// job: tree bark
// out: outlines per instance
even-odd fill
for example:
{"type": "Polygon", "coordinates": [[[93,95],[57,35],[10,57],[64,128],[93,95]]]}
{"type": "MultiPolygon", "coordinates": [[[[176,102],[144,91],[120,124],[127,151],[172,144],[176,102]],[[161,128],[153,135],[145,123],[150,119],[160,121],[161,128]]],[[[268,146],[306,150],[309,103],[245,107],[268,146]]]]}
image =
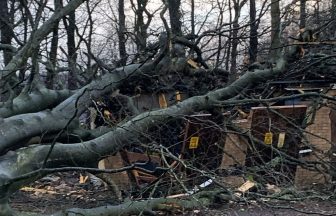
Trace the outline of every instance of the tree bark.
{"type": "MultiPolygon", "coordinates": [[[[11,23],[9,11],[8,6],[8,0],[1,0],[0,3],[0,25],[1,39],[0,43],[2,44],[11,45],[12,35],[11,23]]],[[[3,49],[4,60],[4,64],[7,65],[11,61],[12,57],[12,50],[8,49],[3,49]]]]}
{"type": "Polygon", "coordinates": [[[235,14],[232,26],[233,27],[232,32],[232,37],[231,52],[231,56],[230,75],[230,80],[232,81],[236,80],[237,76],[237,56],[238,54],[237,49],[239,41],[238,37],[239,25],[238,20],[240,16],[240,10],[238,2],[237,2],[234,0],[234,10],[235,14]]]}
{"type": "MultiPolygon", "coordinates": [[[[223,47],[222,46],[222,36],[220,33],[218,36],[218,43],[217,47],[216,62],[215,67],[219,67],[222,63],[224,61],[220,59],[223,47]]],[[[223,25],[224,7],[222,3],[221,5],[218,1],[219,13],[218,22],[217,26],[221,26],[223,25]]],[[[224,50],[224,54],[226,51],[227,50],[224,50]]],[[[192,0],[193,3],[194,0],[192,0]]],[[[194,23],[194,20],[193,21],[194,23]]]]}
{"type": "Polygon", "coordinates": [[[238,0],[233,0],[233,4],[235,15],[232,24],[233,30],[232,28],[232,33],[231,40],[232,38],[231,53],[231,57],[230,76],[230,80],[233,81],[237,79],[237,58],[238,52],[237,50],[239,42],[238,34],[239,30],[239,20],[241,9],[246,2],[248,0],[242,0],[241,2],[238,0]]]}
{"type": "MultiPolygon", "coordinates": [[[[53,89],[54,84],[54,80],[56,68],[57,57],[58,45],[58,28],[59,22],[56,22],[53,28],[52,32],[51,49],[50,47],[49,58],[50,64],[47,68],[47,75],[46,84],[47,88],[52,89],[53,89]]],[[[59,11],[61,8],[61,1],[59,0],[54,0],[54,5],[55,11],[59,11]]]]}
{"type": "Polygon", "coordinates": [[[274,61],[278,58],[280,57],[281,51],[280,31],[280,7],[279,0],[271,0],[271,43],[270,52],[272,60],[274,61]]]}
{"type": "Polygon", "coordinates": [[[301,29],[305,28],[306,24],[306,0],[300,0],[300,23],[299,25],[300,29],[301,29]]]}
{"type": "MultiPolygon", "coordinates": [[[[191,32],[192,36],[195,36],[195,14],[194,16],[195,10],[195,4],[194,0],[191,0],[191,32]]],[[[193,40],[194,42],[194,39],[193,40]]]]}
{"type": "Polygon", "coordinates": [[[250,36],[249,45],[250,43],[249,52],[249,63],[251,64],[255,62],[257,58],[258,54],[258,24],[256,20],[256,5],[255,0],[250,0],[250,36]]]}
{"type": "Polygon", "coordinates": [[[42,88],[37,91],[34,91],[29,94],[25,93],[21,94],[15,98],[10,103],[6,103],[0,104],[0,118],[7,118],[16,115],[27,113],[39,112],[39,111],[47,109],[51,107],[55,107],[60,103],[73,94],[73,92],[69,90],[62,90],[58,91],[54,90],[50,90],[45,88],[42,88]]]}
{"type": "Polygon", "coordinates": [[[144,51],[146,47],[148,35],[147,34],[147,29],[152,19],[151,15],[147,16],[147,21],[145,24],[145,19],[144,15],[146,14],[146,9],[148,1],[149,0],[137,0],[137,7],[135,12],[136,14],[135,33],[136,37],[137,51],[141,55],[144,51]]]}
{"type": "MultiPolygon", "coordinates": [[[[13,50],[11,45],[12,35],[11,23],[8,5],[8,0],[1,0],[0,3],[0,43],[1,47],[0,52],[2,49],[3,53],[3,62],[5,66],[8,65],[12,58],[13,50]]],[[[16,80],[15,74],[11,74],[11,76],[10,76],[0,80],[0,86],[2,86],[4,90],[5,89],[10,92],[12,92],[12,86],[15,84],[16,80]]],[[[9,94],[0,94],[0,101],[8,100],[9,94]]],[[[2,70],[0,73],[2,77],[2,70]]]]}
{"type": "Polygon", "coordinates": [[[69,15],[67,21],[65,18],[63,19],[67,34],[67,44],[68,54],[67,52],[68,58],[68,65],[69,69],[68,80],[68,87],[70,90],[77,89],[77,72],[76,68],[77,56],[75,38],[76,22],[76,18],[75,11],[71,11],[69,15]]]}
{"type": "MultiPolygon", "coordinates": [[[[225,68],[228,72],[229,70],[229,66],[231,65],[229,65],[231,57],[231,52],[232,36],[232,24],[231,26],[232,20],[232,10],[229,10],[229,18],[230,28],[228,40],[227,44],[228,44],[226,52],[225,68]]],[[[231,8],[231,0],[228,2],[229,8],[231,8]]]]}
{"type": "Polygon", "coordinates": [[[58,50],[58,22],[53,29],[53,33],[49,55],[49,59],[50,63],[47,68],[47,73],[46,84],[47,88],[52,89],[53,89],[54,84],[54,80],[56,71],[57,50],[58,50]]]}
{"type": "Polygon", "coordinates": [[[125,16],[124,7],[124,0],[119,0],[118,3],[118,16],[119,14],[118,31],[119,49],[119,53],[120,57],[119,64],[118,66],[122,66],[126,65],[127,61],[126,42],[125,34],[126,28],[125,16]]]}
{"type": "MultiPolygon", "coordinates": [[[[336,0],[332,0],[331,17],[332,20],[336,20],[336,0]]],[[[336,36],[336,22],[333,22],[331,25],[331,31],[332,33],[333,31],[332,36],[334,39],[336,36]]]]}
{"type": "Polygon", "coordinates": [[[168,0],[168,7],[170,19],[171,29],[173,36],[182,36],[182,26],[180,9],[181,1],[179,0],[168,0]]]}

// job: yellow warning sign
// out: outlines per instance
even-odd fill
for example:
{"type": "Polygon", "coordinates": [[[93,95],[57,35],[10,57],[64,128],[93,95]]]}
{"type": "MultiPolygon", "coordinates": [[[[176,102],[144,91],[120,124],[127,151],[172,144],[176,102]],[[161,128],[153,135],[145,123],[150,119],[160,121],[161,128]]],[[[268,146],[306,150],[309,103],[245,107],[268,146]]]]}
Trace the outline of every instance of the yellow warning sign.
{"type": "Polygon", "coordinates": [[[280,132],[282,133],[279,133],[278,143],[277,146],[278,148],[282,148],[284,144],[285,138],[285,132],[280,132]]]}
{"type": "Polygon", "coordinates": [[[194,149],[198,148],[199,142],[199,137],[192,137],[190,138],[189,149],[194,149]]]}
{"type": "Polygon", "coordinates": [[[270,132],[266,132],[268,133],[265,133],[264,143],[270,145],[271,145],[273,141],[273,134],[270,132]]]}

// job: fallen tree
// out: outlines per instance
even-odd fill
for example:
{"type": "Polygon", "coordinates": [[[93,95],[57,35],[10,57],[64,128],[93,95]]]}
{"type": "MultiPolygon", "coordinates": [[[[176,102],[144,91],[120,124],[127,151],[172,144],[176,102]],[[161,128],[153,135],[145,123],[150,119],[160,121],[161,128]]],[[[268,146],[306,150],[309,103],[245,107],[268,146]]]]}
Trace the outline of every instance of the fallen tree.
{"type": "MultiPolygon", "coordinates": [[[[132,143],[136,143],[145,131],[142,130],[164,122],[168,119],[210,109],[221,101],[230,99],[247,87],[252,83],[257,83],[275,76],[285,69],[285,60],[280,60],[277,67],[272,69],[256,71],[253,73],[248,73],[228,87],[214,91],[202,96],[196,96],[188,99],[174,106],[165,109],[143,113],[123,124],[119,125],[113,130],[93,140],[75,144],[67,144],[55,143],[51,145],[46,145],[32,146],[15,151],[11,151],[4,155],[3,159],[0,163],[2,180],[2,200],[7,200],[10,195],[22,186],[43,176],[43,168],[55,168],[63,166],[75,166],[81,163],[81,166],[96,167],[99,160],[108,155],[116,152],[123,148],[126,144],[132,143]],[[22,175],[26,175],[30,178],[19,180],[22,175]],[[36,175],[29,175],[30,171],[36,175]]],[[[32,130],[35,125],[38,127],[36,131],[41,131],[53,129],[60,130],[70,122],[71,118],[64,118],[64,121],[60,121],[60,115],[55,115],[53,110],[47,113],[43,118],[37,118],[35,114],[25,114],[30,118],[35,119],[39,122],[27,121],[28,124],[19,124],[17,130],[21,131],[26,136],[21,138],[18,134],[12,135],[8,132],[4,133],[3,143],[9,145],[25,138],[38,135],[40,134],[34,131],[30,132],[23,129],[25,128],[32,130]],[[59,123],[59,128],[54,123],[52,128],[47,128],[51,120],[59,123]],[[14,140],[8,141],[9,137],[14,140]],[[47,125],[44,127],[43,122],[47,125]]],[[[79,98],[71,98],[60,104],[66,104],[66,109],[69,109],[68,101],[81,100],[82,94],[78,93],[79,98]]],[[[4,121],[3,125],[13,124],[10,118],[4,121]]],[[[76,110],[77,104],[74,104],[70,110],[72,113],[76,110]]],[[[56,107],[54,112],[59,112],[60,108],[56,107]]],[[[22,122],[23,116],[19,116],[21,120],[17,120],[22,122]]],[[[80,92],[86,91],[84,89],[80,92]]]]}
{"type": "MultiPolygon", "coordinates": [[[[167,47],[163,48],[159,54],[154,56],[154,60],[149,60],[143,63],[132,64],[111,70],[76,91],[50,90],[38,85],[35,90],[30,92],[23,91],[19,96],[12,98],[0,105],[0,113],[0,210],[1,215],[15,215],[9,205],[9,197],[23,186],[54,172],[76,170],[80,167],[91,169],[96,169],[99,161],[104,158],[119,151],[129,145],[140,145],[145,138],[148,130],[175,118],[179,118],[201,112],[211,112],[215,109],[227,105],[245,104],[251,101],[243,100],[239,97],[252,88],[268,81],[283,76],[289,69],[289,65],[297,61],[297,55],[300,45],[298,44],[293,46],[280,58],[272,64],[248,71],[238,79],[229,85],[210,91],[206,94],[194,96],[167,108],[144,112],[123,121],[99,134],[89,136],[81,134],[85,132],[79,125],[78,120],[82,113],[86,111],[94,100],[107,93],[115,91],[130,80],[142,76],[160,75],[172,71],[180,71],[187,74],[203,74],[210,73],[213,69],[193,68],[189,66],[185,57],[170,58],[171,50],[167,47]],[[69,136],[73,134],[81,138],[81,142],[69,143],[58,142],[62,136],[69,136]],[[31,145],[31,139],[38,136],[42,139],[48,135],[49,142],[35,143],[31,145]]],[[[200,193],[190,197],[190,200],[182,200],[167,198],[161,198],[135,202],[131,201],[115,206],[100,207],[95,209],[69,209],[52,215],[60,215],[111,215],[149,213],[154,210],[165,210],[173,208],[192,208],[201,204],[207,206],[215,200],[220,193],[200,193]]],[[[83,1],[71,1],[68,5],[55,13],[50,20],[40,27],[25,46],[21,48],[6,67],[2,77],[7,77],[18,70],[28,59],[32,55],[32,51],[51,30],[52,23],[74,10],[80,5],[83,1]]],[[[196,46],[186,39],[177,37],[175,40],[183,45],[191,47],[196,46]]],[[[328,55],[321,58],[313,64],[317,65],[331,58],[335,59],[335,55],[328,55]]],[[[265,103],[269,99],[257,99],[253,98],[252,102],[256,102],[265,103]]],[[[175,156],[169,155],[185,167],[187,166],[175,156]]],[[[199,60],[203,62],[200,50],[196,49],[199,60]]],[[[173,173],[173,167],[166,166],[167,169],[173,173]]],[[[333,65],[328,65],[324,68],[334,69],[333,65]]],[[[235,199],[229,196],[223,200],[235,199]]],[[[311,93],[310,97],[320,97],[311,93]]],[[[297,97],[309,97],[303,94],[297,97]]],[[[120,172],[124,170],[116,170],[112,172],[120,172]]],[[[91,172],[98,173],[97,169],[91,172]]]]}
{"type": "MultiPolygon", "coordinates": [[[[91,140],[78,143],[67,144],[54,142],[49,145],[34,145],[8,152],[3,155],[0,163],[1,171],[1,191],[2,209],[8,209],[3,212],[9,212],[8,203],[8,199],[10,195],[21,187],[57,170],[52,168],[67,167],[97,167],[98,161],[110,154],[117,152],[130,143],[136,145],[145,133],[147,129],[159,124],[163,124],[169,119],[192,114],[201,111],[210,110],[224,102],[230,101],[241,92],[253,85],[264,82],[277,76],[285,70],[287,62],[284,57],[277,62],[275,67],[267,69],[248,72],[239,79],[227,87],[210,92],[205,95],[192,97],[173,106],[163,109],[142,113],[128,121],[118,125],[108,133],[91,140]]],[[[4,136],[1,138],[2,142],[2,151],[23,140],[30,137],[40,135],[40,131],[57,131],[62,134],[68,127],[78,112],[85,109],[85,105],[91,96],[96,94],[98,95],[104,93],[100,89],[118,82],[126,77],[131,72],[143,71],[151,69],[150,63],[144,66],[132,65],[118,69],[117,72],[122,71],[125,75],[121,79],[119,73],[113,73],[106,75],[117,77],[113,79],[101,79],[97,80],[83,88],[50,111],[45,111],[37,113],[26,114],[5,118],[1,125],[4,136]],[[16,128],[10,127],[7,125],[16,125],[16,128]],[[12,133],[6,130],[12,129],[12,133]],[[54,124],[50,125],[51,120],[54,124]]]]}

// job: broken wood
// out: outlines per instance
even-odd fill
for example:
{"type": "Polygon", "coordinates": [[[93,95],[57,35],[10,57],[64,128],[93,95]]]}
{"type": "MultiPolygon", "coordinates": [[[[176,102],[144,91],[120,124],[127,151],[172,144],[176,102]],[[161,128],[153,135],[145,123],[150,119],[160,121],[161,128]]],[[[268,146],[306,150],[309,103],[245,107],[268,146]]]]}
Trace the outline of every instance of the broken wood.
{"type": "Polygon", "coordinates": [[[237,191],[240,191],[233,194],[238,197],[239,197],[244,193],[251,189],[252,188],[256,185],[255,183],[249,180],[246,181],[246,182],[237,189],[237,191]]]}

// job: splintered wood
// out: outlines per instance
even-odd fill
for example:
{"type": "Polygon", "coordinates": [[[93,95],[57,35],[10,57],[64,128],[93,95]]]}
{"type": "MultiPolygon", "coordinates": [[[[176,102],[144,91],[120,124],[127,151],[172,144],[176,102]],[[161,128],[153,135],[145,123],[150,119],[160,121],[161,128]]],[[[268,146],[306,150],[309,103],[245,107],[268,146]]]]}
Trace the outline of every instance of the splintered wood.
{"type": "Polygon", "coordinates": [[[196,69],[198,69],[199,68],[197,63],[191,59],[188,59],[187,63],[192,67],[196,69]]]}
{"type": "Polygon", "coordinates": [[[246,181],[246,182],[237,189],[237,191],[240,191],[233,194],[236,196],[239,197],[244,193],[252,188],[256,185],[255,183],[249,180],[246,181]]]}
{"type": "Polygon", "coordinates": [[[159,94],[159,102],[160,108],[167,108],[168,106],[165,95],[166,94],[163,93],[159,94]]]}

